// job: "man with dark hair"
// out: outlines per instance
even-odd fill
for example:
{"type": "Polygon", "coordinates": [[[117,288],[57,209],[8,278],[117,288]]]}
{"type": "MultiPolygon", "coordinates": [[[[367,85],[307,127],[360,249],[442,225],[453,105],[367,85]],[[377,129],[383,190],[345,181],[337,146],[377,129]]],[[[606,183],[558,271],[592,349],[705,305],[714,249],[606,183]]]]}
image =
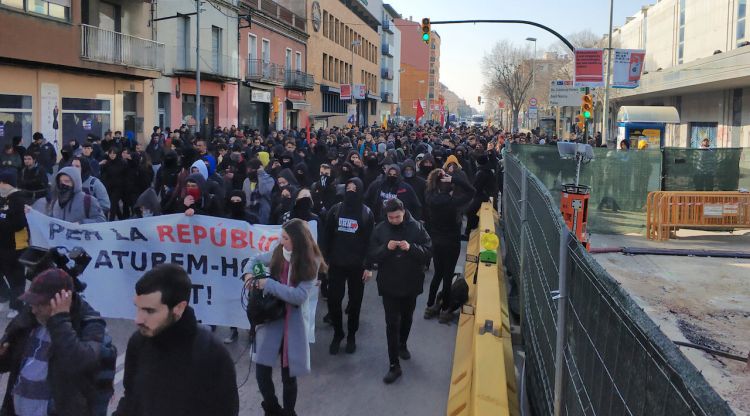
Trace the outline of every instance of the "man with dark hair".
{"type": "Polygon", "coordinates": [[[27,152],[24,156],[24,166],[20,173],[18,180],[18,188],[23,192],[28,204],[31,204],[35,201],[46,196],[49,188],[49,180],[46,173],[37,163],[36,159],[37,155],[31,152],[27,152]]]}
{"type": "Polygon", "coordinates": [[[411,356],[406,346],[411,327],[417,296],[422,293],[425,275],[424,266],[431,250],[431,239],[422,225],[411,216],[399,199],[393,198],[386,202],[383,208],[386,219],[377,225],[373,231],[368,250],[369,264],[377,264],[377,278],[378,292],[382,298],[386,320],[386,331],[390,368],[383,380],[386,384],[392,383],[402,375],[399,359],[409,360],[411,356]]]}
{"type": "Polygon", "coordinates": [[[211,334],[206,328],[199,327],[193,309],[188,305],[192,284],[185,270],[175,264],[163,264],[155,267],[140,278],[135,287],[136,323],[139,329],[130,339],[125,357],[124,394],[113,416],[166,415],[195,416],[210,415],[214,416],[237,415],[239,411],[239,402],[234,364],[228,352],[211,334]]]}
{"type": "Polygon", "coordinates": [[[33,134],[33,141],[28,150],[29,153],[33,153],[37,155],[36,159],[38,163],[47,174],[49,176],[51,176],[53,172],[53,167],[56,162],[57,153],[53,145],[45,139],[42,133],[38,132],[33,134]]]}

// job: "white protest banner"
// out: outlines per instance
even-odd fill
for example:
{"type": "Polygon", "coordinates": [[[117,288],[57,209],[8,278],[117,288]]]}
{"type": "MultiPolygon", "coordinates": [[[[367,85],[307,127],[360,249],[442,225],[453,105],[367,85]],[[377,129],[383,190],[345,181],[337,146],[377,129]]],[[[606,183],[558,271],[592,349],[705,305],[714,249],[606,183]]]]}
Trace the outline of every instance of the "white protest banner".
{"type": "MultiPolygon", "coordinates": [[[[251,225],[245,222],[215,217],[178,214],[93,224],[76,224],[54,219],[34,210],[27,215],[32,245],[40,248],[63,247],[70,249],[80,246],[93,258],[80,277],[87,285],[84,295],[89,303],[105,317],[133,319],[136,313],[133,304],[135,282],[147,271],[160,263],[174,263],[182,266],[191,277],[193,287],[190,304],[195,309],[197,318],[208,324],[249,328],[247,317],[241,305],[242,283],[240,277],[248,261],[260,254],[272,250],[278,243],[281,231],[280,225],[251,225]]],[[[316,225],[313,221],[309,226],[316,239],[316,225]]]]}
{"type": "Polygon", "coordinates": [[[613,66],[612,87],[617,88],[638,88],[639,82],[644,64],[645,56],[645,50],[623,49],[615,49],[614,52],[613,66]]]}

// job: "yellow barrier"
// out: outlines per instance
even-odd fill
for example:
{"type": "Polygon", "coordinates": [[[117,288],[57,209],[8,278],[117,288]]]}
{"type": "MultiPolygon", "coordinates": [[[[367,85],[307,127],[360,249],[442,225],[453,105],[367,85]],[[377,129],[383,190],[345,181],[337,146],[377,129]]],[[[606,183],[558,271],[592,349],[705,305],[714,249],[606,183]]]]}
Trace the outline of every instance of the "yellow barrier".
{"type": "Polygon", "coordinates": [[[462,310],[458,326],[447,412],[447,416],[486,416],[519,415],[519,408],[506,290],[501,258],[498,254],[498,264],[478,263],[480,249],[480,235],[485,232],[495,233],[496,213],[490,203],[484,203],[479,211],[480,221],[479,227],[471,233],[467,249],[467,258],[477,258],[477,262],[467,261],[464,270],[464,275],[469,287],[469,300],[462,310]],[[475,272],[477,282],[474,284],[475,272]]]}
{"type": "Polygon", "coordinates": [[[649,193],[647,200],[647,238],[654,240],[668,240],[672,232],[680,228],[687,228],[691,227],[702,228],[734,229],[739,228],[750,228],[750,194],[737,192],[654,191],[649,193]]]}

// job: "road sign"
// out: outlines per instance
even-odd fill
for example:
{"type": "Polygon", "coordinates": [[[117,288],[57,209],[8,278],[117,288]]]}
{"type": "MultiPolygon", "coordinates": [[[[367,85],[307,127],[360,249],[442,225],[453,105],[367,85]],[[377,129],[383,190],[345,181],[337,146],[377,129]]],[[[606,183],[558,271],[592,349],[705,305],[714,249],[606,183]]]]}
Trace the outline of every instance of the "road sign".
{"type": "Polygon", "coordinates": [[[585,88],[577,87],[575,86],[573,81],[567,80],[556,80],[551,82],[550,88],[549,105],[554,106],[580,106],[581,98],[585,91],[585,88]]]}
{"type": "Polygon", "coordinates": [[[612,88],[634,88],[638,87],[642,69],[644,64],[645,54],[645,50],[614,49],[612,88]]]}
{"type": "Polygon", "coordinates": [[[603,49],[575,49],[575,82],[576,86],[585,87],[600,87],[604,85],[603,68],[603,49]]]}
{"type": "Polygon", "coordinates": [[[529,99],[529,103],[530,107],[536,107],[537,105],[537,99],[532,97],[532,98],[529,99]]]}
{"type": "Polygon", "coordinates": [[[528,118],[531,120],[536,120],[538,117],[538,112],[537,107],[530,107],[528,110],[528,118]]]}

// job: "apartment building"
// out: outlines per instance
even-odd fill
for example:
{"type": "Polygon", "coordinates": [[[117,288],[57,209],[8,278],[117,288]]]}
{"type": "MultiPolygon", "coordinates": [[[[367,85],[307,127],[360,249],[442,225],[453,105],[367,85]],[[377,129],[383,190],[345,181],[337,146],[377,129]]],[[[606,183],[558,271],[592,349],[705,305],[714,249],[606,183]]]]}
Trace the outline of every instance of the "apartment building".
{"type": "Polygon", "coordinates": [[[154,100],[160,126],[177,128],[184,124],[207,135],[218,127],[222,128],[237,125],[239,68],[238,48],[239,0],[213,0],[202,3],[199,29],[196,11],[196,2],[187,0],[175,1],[153,2],[156,39],[166,46],[164,75],[154,82],[156,96],[154,100]],[[199,117],[195,115],[197,98],[196,75],[199,69],[201,76],[200,90],[201,112],[199,117]]]}
{"type": "Polygon", "coordinates": [[[401,56],[401,31],[396,25],[395,19],[402,18],[390,4],[383,4],[382,35],[382,42],[381,51],[383,55],[381,59],[382,63],[381,68],[381,118],[389,119],[397,115],[400,96],[401,56]]]}
{"type": "Polygon", "coordinates": [[[637,105],[674,106],[679,111],[681,124],[667,126],[667,146],[698,147],[702,139],[708,138],[713,147],[750,147],[750,41],[747,2],[743,0],[661,0],[650,6],[646,6],[613,31],[613,47],[639,49],[646,49],[646,59],[639,88],[628,90],[613,90],[610,124],[614,119],[620,106],[637,105]]]}
{"type": "Polygon", "coordinates": [[[21,136],[27,146],[34,131],[39,131],[58,148],[70,140],[84,141],[89,133],[101,137],[108,130],[121,130],[123,134],[143,140],[154,123],[154,82],[164,69],[165,45],[155,41],[151,25],[153,4],[121,0],[0,0],[0,144],[5,144],[15,136],[21,136]]]}
{"type": "Polygon", "coordinates": [[[348,123],[347,111],[351,101],[341,100],[341,85],[363,85],[364,93],[362,99],[355,99],[357,123],[361,125],[378,122],[380,102],[380,73],[381,39],[378,18],[370,12],[365,4],[359,1],[332,0],[308,1],[307,16],[312,28],[308,42],[308,69],[315,77],[316,82],[315,89],[307,94],[311,115],[316,126],[341,125],[348,123]]]}
{"type": "Polygon", "coordinates": [[[434,120],[440,120],[440,107],[441,91],[439,74],[440,70],[440,35],[432,30],[429,45],[422,41],[421,23],[410,19],[396,19],[396,24],[401,30],[401,63],[400,98],[399,107],[401,116],[415,118],[418,99],[425,112],[425,117],[430,117],[434,120]]]}
{"type": "Polygon", "coordinates": [[[278,130],[294,128],[302,128],[307,126],[310,105],[307,101],[307,92],[314,90],[314,76],[307,72],[307,28],[305,2],[290,0],[244,0],[252,25],[240,28],[240,37],[241,75],[244,79],[239,88],[239,127],[244,128],[258,129],[264,134],[273,129],[278,130]]]}

